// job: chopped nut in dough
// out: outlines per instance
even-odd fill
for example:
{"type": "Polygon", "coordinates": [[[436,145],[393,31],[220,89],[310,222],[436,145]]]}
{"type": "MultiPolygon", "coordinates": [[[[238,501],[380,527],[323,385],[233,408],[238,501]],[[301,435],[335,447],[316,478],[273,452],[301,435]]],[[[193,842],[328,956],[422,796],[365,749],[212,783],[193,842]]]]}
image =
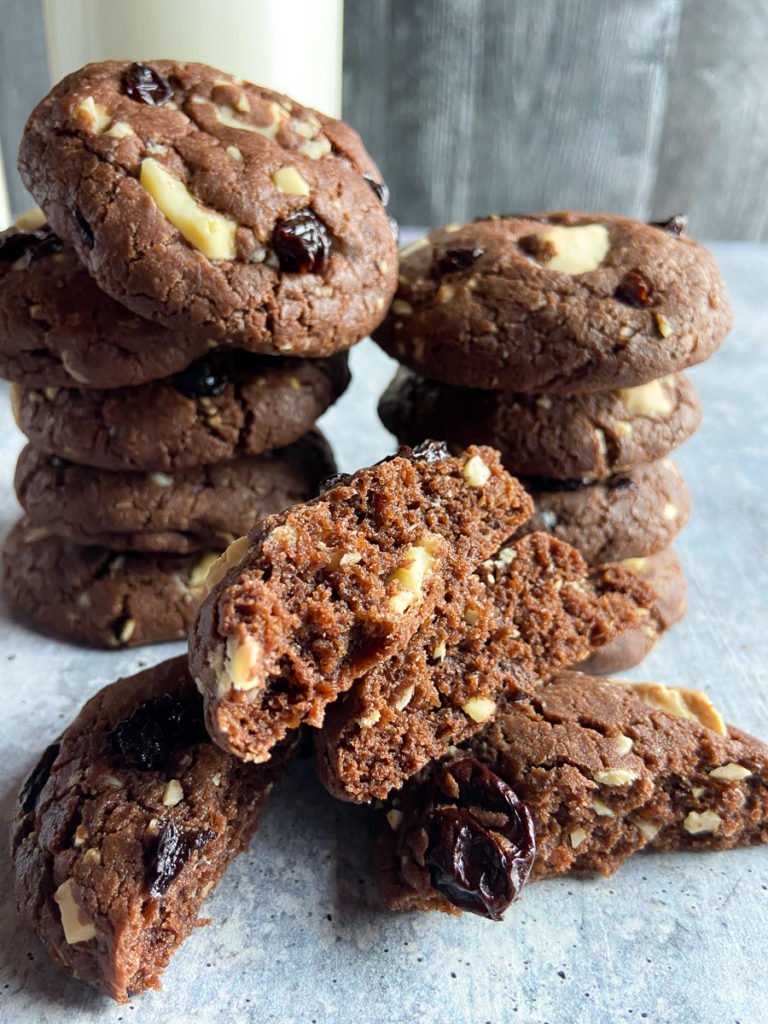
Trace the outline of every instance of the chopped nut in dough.
{"type": "Polygon", "coordinates": [[[693,835],[702,834],[708,834],[716,832],[722,821],[719,815],[712,811],[707,810],[701,813],[693,811],[689,812],[684,821],[683,826],[686,832],[693,835]]]}
{"type": "Polygon", "coordinates": [[[462,710],[474,721],[479,724],[489,721],[494,716],[496,709],[496,705],[494,701],[488,698],[480,697],[472,697],[462,706],[462,710]]]}
{"type": "Polygon", "coordinates": [[[465,463],[462,469],[462,475],[470,487],[477,488],[483,487],[488,481],[491,475],[490,469],[479,455],[474,455],[465,463]]]}
{"type": "Polygon", "coordinates": [[[162,801],[164,806],[173,807],[179,804],[184,799],[184,791],[178,779],[171,779],[166,785],[162,801]]]}
{"type": "Polygon", "coordinates": [[[232,542],[226,549],[221,556],[215,559],[208,569],[205,584],[207,591],[211,590],[224,576],[228,570],[242,561],[248,550],[248,539],[246,535],[232,542]]]}
{"type": "Polygon", "coordinates": [[[746,767],[732,762],[711,770],[710,776],[714,778],[721,779],[728,781],[740,781],[746,778],[751,777],[753,773],[746,767]]]}
{"type": "Polygon", "coordinates": [[[613,768],[595,772],[594,776],[595,780],[600,784],[613,787],[617,787],[627,785],[637,780],[639,776],[637,772],[626,769],[613,768]]]}

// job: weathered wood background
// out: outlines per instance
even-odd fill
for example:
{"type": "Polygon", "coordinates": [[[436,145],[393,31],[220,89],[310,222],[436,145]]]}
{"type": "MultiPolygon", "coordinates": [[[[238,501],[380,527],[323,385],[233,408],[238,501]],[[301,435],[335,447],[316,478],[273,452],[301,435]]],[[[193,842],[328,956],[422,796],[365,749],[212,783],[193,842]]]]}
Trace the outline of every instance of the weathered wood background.
{"type": "MultiPolygon", "coordinates": [[[[392,188],[394,212],[403,223],[436,224],[494,210],[531,210],[565,206],[657,217],[687,209],[697,237],[768,240],[768,0],[345,0],[344,116],[360,130],[392,188]]],[[[48,87],[39,4],[22,0],[0,0],[0,129],[14,208],[27,203],[13,167],[13,156],[26,113],[48,87]]]]}

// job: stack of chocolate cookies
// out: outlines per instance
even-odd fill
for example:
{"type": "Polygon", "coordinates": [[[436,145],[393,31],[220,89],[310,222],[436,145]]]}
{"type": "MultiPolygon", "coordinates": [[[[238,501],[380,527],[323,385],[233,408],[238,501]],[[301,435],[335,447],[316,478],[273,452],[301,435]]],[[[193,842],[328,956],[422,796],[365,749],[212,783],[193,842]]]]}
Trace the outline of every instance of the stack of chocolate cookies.
{"type": "Polygon", "coordinates": [[[349,380],[345,351],[380,322],[396,287],[396,244],[379,172],[352,129],[288,99],[201,65],[158,61],[152,65],[111,62],[90,66],[62,81],[33,112],[22,139],[19,164],[24,181],[41,206],[0,238],[0,373],[11,381],[15,420],[30,442],[18,461],[15,490],[26,514],[5,540],[2,577],[12,602],[37,623],[68,637],[103,647],[137,645],[185,636],[202,595],[207,570],[220,552],[261,518],[314,495],[321,480],[336,471],[331,452],[314,421],[342,394],[349,380]]]}
{"type": "Polygon", "coordinates": [[[711,356],[731,326],[731,311],[720,274],[711,253],[685,236],[685,217],[658,224],[645,224],[623,217],[560,213],[489,217],[464,226],[451,225],[409,245],[401,253],[399,288],[388,316],[374,338],[403,365],[380,401],[380,417],[402,443],[414,444],[426,436],[443,438],[457,450],[469,443],[485,443],[500,449],[507,469],[524,479],[537,509],[520,533],[544,529],[577,547],[591,565],[619,563],[652,585],[659,598],[646,620],[591,657],[580,669],[606,673],[636,665],[686,610],[686,583],[671,542],[689,518],[689,491],[668,454],[696,430],[701,416],[694,387],[681,371],[711,356]]]}

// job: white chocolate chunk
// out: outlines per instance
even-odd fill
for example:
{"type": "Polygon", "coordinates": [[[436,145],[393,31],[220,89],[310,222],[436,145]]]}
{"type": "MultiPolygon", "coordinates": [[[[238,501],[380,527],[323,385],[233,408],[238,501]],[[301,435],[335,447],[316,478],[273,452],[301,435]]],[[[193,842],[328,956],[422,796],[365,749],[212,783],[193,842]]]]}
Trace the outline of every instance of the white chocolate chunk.
{"type": "Polygon", "coordinates": [[[284,194],[303,196],[310,196],[310,187],[295,167],[287,165],[280,168],[272,174],[272,180],[277,189],[284,194]]]}
{"type": "Polygon", "coordinates": [[[712,811],[708,810],[701,813],[693,811],[689,812],[684,821],[683,826],[686,832],[693,835],[700,834],[710,834],[716,832],[722,821],[719,815],[712,811]]]}
{"type": "Polygon", "coordinates": [[[95,103],[93,97],[89,96],[80,103],[76,109],[78,115],[78,120],[84,122],[86,126],[92,133],[99,134],[103,132],[111,123],[111,116],[103,106],[95,103]]]}
{"type": "Polygon", "coordinates": [[[173,477],[165,473],[157,471],[151,474],[150,478],[155,485],[165,488],[173,486],[173,477]]]}
{"type": "Polygon", "coordinates": [[[570,832],[570,838],[571,846],[576,850],[587,837],[587,833],[583,828],[579,827],[570,832]]]}
{"type": "Polygon", "coordinates": [[[184,798],[184,791],[178,779],[171,779],[166,785],[162,801],[164,806],[173,807],[179,804],[184,798]]]}
{"type": "Polygon", "coordinates": [[[637,772],[626,769],[611,768],[606,770],[595,772],[594,778],[600,784],[613,787],[617,787],[630,784],[636,780],[639,776],[637,772]]]}
{"type": "Polygon", "coordinates": [[[633,432],[633,427],[628,421],[622,420],[617,420],[614,425],[614,431],[618,437],[625,437],[630,436],[633,432]]]}
{"type": "Polygon", "coordinates": [[[386,817],[388,823],[393,831],[397,831],[404,817],[403,812],[395,808],[392,808],[387,812],[386,817]]]}
{"type": "Polygon", "coordinates": [[[54,895],[54,899],[59,908],[63,930],[66,942],[70,945],[90,940],[96,936],[96,930],[94,924],[90,921],[75,900],[72,891],[73,879],[69,879],[58,887],[54,895]]]}
{"type": "Polygon", "coordinates": [[[118,121],[113,123],[105,133],[108,136],[118,139],[122,139],[135,136],[135,132],[130,125],[125,122],[118,121]]]}
{"type": "Polygon", "coordinates": [[[412,685],[406,689],[403,694],[399,697],[394,706],[397,711],[402,711],[408,706],[413,696],[415,689],[415,685],[412,685]]]}
{"type": "Polygon", "coordinates": [[[488,698],[480,697],[472,697],[462,706],[462,710],[474,721],[479,724],[489,721],[494,716],[496,709],[496,705],[494,701],[488,698]]]}
{"type": "Polygon", "coordinates": [[[231,157],[238,162],[243,163],[244,159],[243,155],[239,148],[235,146],[228,146],[226,149],[227,154],[231,157]]]}
{"type": "Polygon", "coordinates": [[[695,721],[723,736],[727,735],[727,730],[721,715],[712,704],[708,696],[702,692],[683,688],[671,688],[662,684],[646,682],[633,683],[613,680],[615,684],[629,688],[647,705],[688,720],[695,721]]]}
{"type": "Polygon", "coordinates": [[[324,136],[316,139],[308,140],[298,147],[298,152],[310,159],[317,160],[329,154],[332,148],[329,140],[324,136]]]}
{"type": "Polygon", "coordinates": [[[381,716],[380,712],[378,710],[374,709],[369,715],[360,717],[356,720],[356,724],[362,728],[368,728],[373,726],[380,720],[381,716]]]}
{"type": "Polygon", "coordinates": [[[462,469],[462,475],[470,487],[477,488],[483,487],[488,481],[491,475],[491,470],[482,459],[479,455],[474,455],[465,463],[462,469]]]}
{"type": "Polygon", "coordinates": [[[625,568],[629,571],[641,576],[645,574],[648,564],[648,559],[644,557],[631,557],[621,561],[620,563],[621,567],[625,568]]]}
{"type": "Polygon", "coordinates": [[[442,661],[446,655],[446,642],[444,639],[435,645],[431,656],[434,661],[442,661]]]}
{"type": "Polygon", "coordinates": [[[553,245],[556,254],[544,264],[548,269],[573,274],[580,274],[595,270],[601,265],[610,248],[610,238],[607,228],[599,223],[572,227],[557,225],[547,229],[538,236],[543,241],[553,245]]]}
{"type": "Polygon", "coordinates": [[[410,316],[413,312],[413,306],[408,301],[398,298],[392,302],[392,311],[399,316],[410,316]]]}
{"type": "Polygon", "coordinates": [[[679,509],[672,503],[666,503],[663,508],[662,513],[663,518],[667,521],[673,521],[677,519],[679,515],[679,509]]]}
{"type": "Polygon", "coordinates": [[[262,653],[261,646],[255,638],[249,635],[239,638],[231,635],[227,641],[227,648],[222,671],[219,676],[219,692],[227,692],[231,689],[242,691],[250,691],[263,684],[256,674],[262,662],[262,653]]]}
{"type": "Polygon", "coordinates": [[[633,749],[633,740],[628,736],[624,734],[619,734],[615,740],[615,749],[620,756],[625,756],[633,749]]]}
{"type": "Polygon", "coordinates": [[[732,762],[711,770],[710,776],[714,778],[721,779],[728,781],[740,781],[746,778],[751,777],[753,773],[746,767],[732,762]]]}
{"type": "Polygon", "coordinates": [[[126,619],[121,628],[119,635],[120,642],[125,643],[129,642],[134,634],[137,625],[136,620],[132,618],[126,619]]]}
{"type": "MultiPolygon", "coordinates": [[[[248,550],[248,539],[246,535],[232,542],[220,556],[216,558],[209,566],[205,580],[206,588],[208,592],[221,580],[228,570],[242,561],[248,550]]],[[[207,558],[211,556],[203,556],[207,558]]]]}
{"type": "Polygon", "coordinates": [[[642,819],[638,819],[634,822],[648,843],[654,840],[658,834],[661,828],[660,824],[659,824],[642,819]]]}
{"type": "Polygon", "coordinates": [[[141,162],[140,183],[152,197],[163,214],[180,232],[187,242],[210,259],[234,260],[236,254],[235,245],[236,223],[229,217],[204,207],[189,191],[184,184],[153,158],[149,156],[141,162]]]}
{"type": "Polygon", "coordinates": [[[619,390],[620,400],[630,414],[648,417],[666,417],[674,410],[674,403],[665,386],[668,382],[668,378],[654,380],[642,385],[619,390]]]}
{"type": "Polygon", "coordinates": [[[399,615],[420,599],[424,583],[431,573],[434,562],[434,554],[440,543],[440,538],[436,536],[428,536],[419,544],[409,547],[404,556],[405,564],[393,573],[388,582],[397,584],[398,591],[389,599],[389,607],[399,615]]]}
{"type": "Polygon", "coordinates": [[[228,127],[260,135],[274,142],[282,119],[278,117],[269,125],[256,125],[243,121],[236,117],[234,109],[226,104],[216,108],[217,120],[228,127]]]}
{"type": "Polygon", "coordinates": [[[597,798],[592,798],[592,804],[593,808],[598,816],[607,817],[615,817],[614,812],[602,801],[597,798]]]}

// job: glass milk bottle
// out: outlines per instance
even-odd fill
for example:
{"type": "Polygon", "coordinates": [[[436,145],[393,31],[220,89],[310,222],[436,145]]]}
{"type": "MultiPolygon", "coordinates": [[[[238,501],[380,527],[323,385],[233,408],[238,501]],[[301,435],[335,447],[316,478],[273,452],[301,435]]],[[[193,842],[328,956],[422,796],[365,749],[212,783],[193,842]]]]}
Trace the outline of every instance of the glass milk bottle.
{"type": "Polygon", "coordinates": [[[284,93],[327,114],[338,116],[341,112],[343,0],[219,0],[215,3],[203,0],[43,0],[49,68],[53,83],[88,62],[110,59],[138,60],[167,59],[201,62],[284,93]]]}

